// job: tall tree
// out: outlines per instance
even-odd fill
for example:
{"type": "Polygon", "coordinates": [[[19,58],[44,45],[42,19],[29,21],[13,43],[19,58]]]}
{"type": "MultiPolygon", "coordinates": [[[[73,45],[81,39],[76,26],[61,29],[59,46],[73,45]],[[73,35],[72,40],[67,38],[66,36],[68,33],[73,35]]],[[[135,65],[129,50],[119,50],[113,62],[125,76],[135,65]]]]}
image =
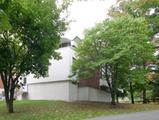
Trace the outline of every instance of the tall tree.
{"type": "Polygon", "coordinates": [[[55,0],[26,0],[28,1],[20,0],[1,0],[0,5],[0,9],[2,10],[1,15],[4,20],[5,18],[8,27],[1,25],[0,38],[0,74],[4,87],[5,93],[5,97],[7,108],[9,113],[13,113],[13,106],[14,92],[16,85],[17,87],[19,77],[31,73],[38,77],[41,76],[45,77],[47,74],[49,64],[49,59],[53,58],[58,60],[59,54],[55,51],[58,47],[61,34],[65,29],[65,21],[60,18],[60,14],[63,8],[58,8],[55,0]]]}
{"type": "MultiPolygon", "coordinates": [[[[110,9],[109,14],[110,16],[114,18],[118,16],[121,16],[130,15],[135,18],[142,17],[146,20],[150,27],[153,31],[149,36],[151,41],[154,37],[154,34],[157,34],[159,30],[159,21],[158,23],[159,13],[158,15],[159,9],[158,11],[159,1],[157,0],[118,0],[117,5],[114,6],[110,9]]],[[[148,60],[142,57],[141,57],[138,59],[136,59],[136,62],[141,62],[140,66],[143,68],[142,71],[146,71],[146,63],[150,61],[145,61],[148,60]]],[[[144,78],[145,79],[141,78],[146,81],[141,83],[145,83],[145,85],[143,85],[143,103],[145,103],[146,99],[146,88],[147,84],[146,77],[144,78]]],[[[149,57],[151,52],[148,51],[144,52],[144,51],[139,54],[142,56],[147,56],[147,58],[149,57]],[[146,55],[141,55],[144,54],[146,55]]],[[[152,59],[151,62],[154,62],[154,58],[153,60],[152,59]]],[[[141,75],[140,77],[142,77],[141,75]]]]}
{"type": "Polygon", "coordinates": [[[93,28],[86,33],[85,38],[83,42],[79,44],[78,48],[76,49],[77,55],[77,60],[74,62],[73,67],[73,73],[79,77],[87,76],[91,74],[90,71],[96,69],[100,69],[102,74],[101,77],[105,80],[107,81],[108,87],[109,87],[112,99],[112,104],[115,104],[115,99],[117,88],[117,80],[120,80],[121,76],[125,74],[126,72],[124,71],[129,71],[131,65],[133,60],[138,56],[139,58],[140,53],[147,49],[151,49],[151,44],[147,43],[149,39],[149,35],[151,31],[148,26],[146,21],[142,18],[138,18],[134,19],[133,17],[127,16],[125,17],[119,17],[115,19],[111,20],[106,20],[102,23],[98,24],[93,28]],[[149,47],[144,47],[147,46],[149,47]],[[139,51],[141,52],[136,52],[139,51]]]}

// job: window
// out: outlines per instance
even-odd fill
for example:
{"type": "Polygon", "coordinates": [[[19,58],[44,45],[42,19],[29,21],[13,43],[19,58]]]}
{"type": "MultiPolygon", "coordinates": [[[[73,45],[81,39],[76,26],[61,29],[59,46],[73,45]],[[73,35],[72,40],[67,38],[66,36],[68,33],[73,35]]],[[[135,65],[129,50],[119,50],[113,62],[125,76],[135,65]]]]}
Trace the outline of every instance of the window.
{"type": "Polygon", "coordinates": [[[73,59],[73,63],[76,59],[75,57],[71,58],[73,59]]]}
{"type": "Polygon", "coordinates": [[[76,48],[76,46],[74,45],[71,46],[74,48],[76,48]]]}
{"type": "Polygon", "coordinates": [[[60,48],[64,47],[71,46],[70,42],[68,43],[62,43],[60,44],[60,48]]]}
{"type": "Polygon", "coordinates": [[[26,85],[27,81],[27,79],[25,77],[23,80],[23,85],[26,85]]]}

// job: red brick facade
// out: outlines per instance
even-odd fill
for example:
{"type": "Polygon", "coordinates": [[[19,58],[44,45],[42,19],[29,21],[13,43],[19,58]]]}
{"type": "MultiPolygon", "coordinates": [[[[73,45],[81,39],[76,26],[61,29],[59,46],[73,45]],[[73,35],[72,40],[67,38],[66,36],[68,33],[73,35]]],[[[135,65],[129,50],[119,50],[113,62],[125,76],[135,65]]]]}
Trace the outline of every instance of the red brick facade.
{"type": "Polygon", "coordinates": [[[83,79],[79,81],[79,86],[87,86],[95,88],[99,88],[100,86],[100,73],[101,72],[98,71],[94,72],[94,74],[92,78],[87,79],[83,79]]]}
{"type": "Polygon", "coordinates": [[[0,88],[3,88],[3,84],[1,78],[0,79],[0,88]]]}

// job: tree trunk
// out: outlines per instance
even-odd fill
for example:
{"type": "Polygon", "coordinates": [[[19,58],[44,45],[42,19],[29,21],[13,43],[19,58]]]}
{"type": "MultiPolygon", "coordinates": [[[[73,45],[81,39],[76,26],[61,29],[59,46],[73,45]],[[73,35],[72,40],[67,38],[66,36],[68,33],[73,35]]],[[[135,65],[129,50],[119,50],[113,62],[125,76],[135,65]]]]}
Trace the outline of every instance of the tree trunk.
{"type": "Polygon", "coordinates": [[[114,105],[116,105],[116,99],[115,101],[116,97],[116,82],[114,74],[112,72],[112,79],[111,77],[112,81],[112,91],[111,92],[112,96],[112,100],[111,104],[114,105]]]}
{"type": "MultiPolygon", "coordinates": [[[[9,113],[13,113],[14,111],[13,107],[14,93],[16,85],[18,82],[18,78],[20,77],[21,73],[21,72],[16,75],[18,76],[13,76],[16,78],[13,78],[12,73],[12,69],[7,70],[9,71],[5,70],[7,71],[0,71],[0,75],[4,88],[5,96],[6,106],[9,113]]],[[[10,66],[9,68],[11,68],[10,66]]]]}
{"type": "Polygon", "coordinates": [[[116,105],[116,98],[115,100],[116,96],[116,83],[114,71],[113,72],[114,68],[113,67],[109,65],[105,65],[105,77],[108,84],[110,90],[111,98],[112,99],[111,102],[112,105],[116,105]],[[111,75],[110,73],[111,71],[111,75]]]}
{"type": "Polygon", "coordinates": [[[6,105],[7,103],[7,109],[9,113],[14,113],[13,108],[13,100],[8,100],[10,101],[7,101],[6,105]]]}
{"type": "Polygon", "coordinates": [[[112,88],[111,95],[112,99],[111,103],[112,105],[116,105],[115,98],[115,92],[112,88]]]}
{"type": "Polygon", "coordinates": [[[116,102],[118,105],[119,101],[119,98],[117,92],[116,95],[117,93],[116,98],[116,102]]]}
{"type": "Polygon", "coordinates": [[[118,85],[117,86],[118,74],[118,63],[116,63],[114,67],[114,82],[115,86],[114,84],[115,93],[116,97],[115,95],[116,99],[116,103],[118,104],[119,102],[118,97],[119,99],[118,93],[118,89],[117,91],[118,85]]]}
{"type": "Polygon", "coordinates": [[[144,86],[143,93],[143,104],[146,104],[147,103],[146,94],[146,88],[144,86]]]}
{"type": "Polygon", "coordinates": [[[13,107],[14,93],[14,86],[11,86],[11,87],[10,91],[8,87],[4,87],[5,92],[5,96],[6,106],[9,113],[13,113],[14,111],[13,107]]]}
{"type": "Polygon", "coordinates": [[[134,100],[133,89],[131,80],[129,84],[130,86],[130,91],[131,99],[131,103],[134,104],[134,100]]]}

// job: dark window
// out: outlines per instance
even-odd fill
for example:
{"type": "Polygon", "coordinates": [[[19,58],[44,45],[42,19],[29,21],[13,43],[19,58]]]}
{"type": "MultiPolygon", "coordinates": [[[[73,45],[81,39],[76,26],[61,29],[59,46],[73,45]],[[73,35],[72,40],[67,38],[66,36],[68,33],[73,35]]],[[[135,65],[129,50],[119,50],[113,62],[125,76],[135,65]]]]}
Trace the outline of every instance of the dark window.
{"type": "Polygon", "coordinates": [[[23,80],[23,85],[26,85],[27,81],[27,79],[25,77],[23,80]]]}
{"type": "Polygon", "coordinates": [[[74,48],[76,48],[76,46],[74,45],[71,46],[74,48]]]}
{"type": "Polygon", "coordinates": [[[69,43],[61,43],[60,46],[60,48],[70,46],[72,45],[69,43]]]}
{"type": "Polygon", "coordinates": [[[73,62],[77,59],[73,57],[73,62]]]}

